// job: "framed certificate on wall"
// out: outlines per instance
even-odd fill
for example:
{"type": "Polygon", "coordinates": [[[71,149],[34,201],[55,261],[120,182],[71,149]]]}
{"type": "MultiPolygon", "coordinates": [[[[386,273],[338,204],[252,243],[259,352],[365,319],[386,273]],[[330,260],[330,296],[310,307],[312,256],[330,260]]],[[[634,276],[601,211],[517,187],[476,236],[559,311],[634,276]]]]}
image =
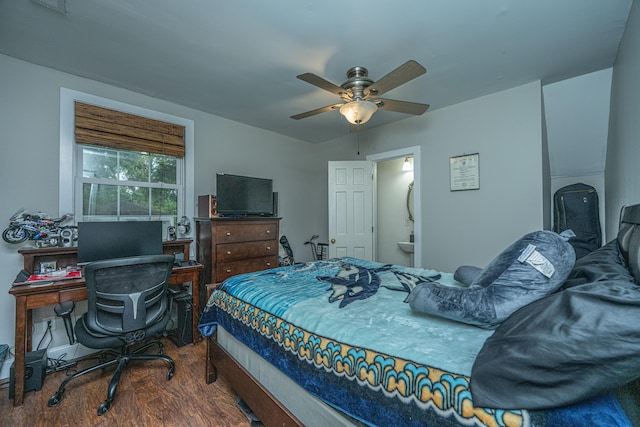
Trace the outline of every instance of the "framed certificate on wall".
{"type": "Polygon", "coordinates": [[[479,153],[450,157],[450,191],[479,190],[479,153]]]}

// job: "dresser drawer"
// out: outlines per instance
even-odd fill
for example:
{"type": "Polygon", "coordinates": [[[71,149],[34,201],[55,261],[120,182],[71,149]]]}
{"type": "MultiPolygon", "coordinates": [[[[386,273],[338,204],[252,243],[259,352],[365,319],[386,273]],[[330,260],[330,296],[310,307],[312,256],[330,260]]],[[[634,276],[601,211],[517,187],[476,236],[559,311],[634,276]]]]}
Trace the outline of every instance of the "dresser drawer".
{"type": "Polygon", "coordinates": [[[277,223],[273,222],[269,222],[267,223],[247,223],[240,227],[236,224],[220,224],[217,228],[217,243],[230,243],[278,239],[277,223]]]}
{"type": "Polygon", "coordinates": [[[250,258],[255,258],[267,256],[278,256],[278,245],[276,240],[265,240],[263,241],[256,241],[241,243],[218,244],[216,247],[216,258],[218,263],[250,258]]]}
{"type": "Polygon", "coordinates": [[[278,266],[278,260],[277,256],[267,256],[269,257],[254,258],[252,259],[235,261],[218,263],[216,271],[216,276],[215,281],[220,282],[232,276],[239,274],[274,268],[278,266]]]}
{"type": "Polygon", "coordinates": [[[218,283],[234,275],[278,267],[279,240],[279,226],[280,218],[274,217],[254,217],[222,218],[196,218],[197,247],[198,259],[203,265],[202,276],[205,283],[218,283]]]}

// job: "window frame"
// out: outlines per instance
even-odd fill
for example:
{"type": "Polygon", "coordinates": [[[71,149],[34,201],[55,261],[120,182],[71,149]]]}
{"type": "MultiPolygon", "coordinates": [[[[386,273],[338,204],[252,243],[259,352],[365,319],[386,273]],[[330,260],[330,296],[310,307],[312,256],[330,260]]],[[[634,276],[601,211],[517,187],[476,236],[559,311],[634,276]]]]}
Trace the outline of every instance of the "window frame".
{"type": "MultiPolygon", "coordinates": [[[[82,196],[84,184],[91,184],[106,185],[118,187],[138,187],[143,188],[149,192],[153,189],[161,190],[163,189],[176,190],[177,200],[179,201],[184,200],[183,194],[184,190],[184,162],[183,158],[170,157],[176,159],[176,183],[172,184],[163,182],[155,182],[150,180],[150,170],[147,170],[148,181],[122,180],[118,178],[111,179],[105,178],[84,178],[83,167],[84,147],[91,147],[101,150],[108,150],[112,152],[127,153],[125,152],[142,153],[138,151],[133,151],[81,144],[76,143],[76,170],[81,172],[75,175],[76,188],[74,193],[82,196]]],[[[177,205],[177,211],[175,215],[167,213],[158,216],[164,221],[169,221],[169,218],[176,219],[170,223],[175,226],[179,220],[184,214],[184,204],[178,201],[177,205]]],[[[83,196],[75,197],[75,217],[79,219],[84,219],[83,196]]],[[[133,216],[121,214],[115,215],[125,221],[127,217],[133,216]]],[[[156,217],[157,216],[150,213],[145,217],[156,217]]],[[[118,207],[121,208],[120,203],[120,197],[118,194],[118,207]]],[[[157,154],[148,154],[151,156],[157,156],[157,154]]]]}
{"type": "Polygon", "coordinates": [[[194,184],[195,180],[194,167],[195,160],[194,151],[194,121],[192,120],[113,100],[61,87],[60,92],[60,160],[59,193],[59,215],[71,212],[77,213],[75,209],[82,204],[76,202],[76,196],[82,187],[77,178],[78,168],[78,145],[75,141],[75,101],[79,101],[132,114],[177,124],[185,127],[185,155],[182,161],[182,167],[178,169],[178,180],[182,182],[183,189],[181,198],[178,202],[178,215],[193,218],[195,210],[194,184]]]}

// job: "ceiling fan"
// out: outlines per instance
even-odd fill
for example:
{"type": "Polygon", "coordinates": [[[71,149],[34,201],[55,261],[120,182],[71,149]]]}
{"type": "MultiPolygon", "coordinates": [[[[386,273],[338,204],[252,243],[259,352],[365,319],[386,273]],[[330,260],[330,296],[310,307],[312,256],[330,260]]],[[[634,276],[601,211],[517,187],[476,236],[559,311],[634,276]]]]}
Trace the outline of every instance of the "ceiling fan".
{"type": "Polygon", "coordinates": [[[379,96],[425,73],[426,69],[414,60],[410,60],[405,63],[378,80],[375,81],[368,77],[368,70],[361,66],[352,67],[347,72],[347,80],[339,86],[327,80],[312,73],[305,73],[297,76],[297,78],[339,96],[344,101],[295,115],[290,117],[297,120],[337,109],[353,125],[361,125],[367,122],[377,110],[384,110],[416,115],[422,115],[430,106],[425,104],[381,98],[379,96]]]}

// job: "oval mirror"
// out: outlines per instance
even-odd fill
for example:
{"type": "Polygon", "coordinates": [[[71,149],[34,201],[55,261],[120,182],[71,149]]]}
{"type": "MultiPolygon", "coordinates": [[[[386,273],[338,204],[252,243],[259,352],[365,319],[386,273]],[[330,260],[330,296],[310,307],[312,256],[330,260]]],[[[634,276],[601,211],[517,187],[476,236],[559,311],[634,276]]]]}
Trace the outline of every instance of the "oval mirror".
{"type": "Polygon", "coordinates": [[[408,213],[409,215],[409,219],[410,221],[414,221],[414,199],[413,195],[414,181],[413,181],[409,184],[408,188],[406,204],[408,213]]]}

